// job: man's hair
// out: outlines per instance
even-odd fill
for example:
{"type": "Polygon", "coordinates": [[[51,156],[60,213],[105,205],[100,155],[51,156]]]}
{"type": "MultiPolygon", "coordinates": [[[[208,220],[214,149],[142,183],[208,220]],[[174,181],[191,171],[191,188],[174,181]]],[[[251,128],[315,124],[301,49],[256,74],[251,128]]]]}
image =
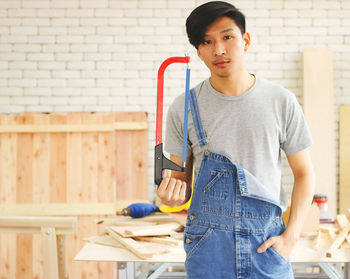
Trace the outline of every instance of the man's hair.
{"type": "Polygon", "coordinates": [[[197,50],[198,47],[203,41],[206,29],[210,25],[217,19],[223,16],[231,18],[239,28],[242,34],[246,33],[245,32],[245,18],[244,14],[239,11],[235,6],[229,3],[222,1],[212,1],[199,6],[191,12],[186,21],[186,29],[189,41],[197,50]]]}

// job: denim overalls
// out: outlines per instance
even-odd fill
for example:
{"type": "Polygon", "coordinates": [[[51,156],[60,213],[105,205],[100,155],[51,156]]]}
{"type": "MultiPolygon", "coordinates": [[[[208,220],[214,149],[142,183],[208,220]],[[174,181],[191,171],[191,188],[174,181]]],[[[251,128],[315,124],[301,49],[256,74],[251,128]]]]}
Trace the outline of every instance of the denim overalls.
{"type": "Polygon", "coordinates": [[[284,233],[285,227],[281,217],[281,208],[274,202],[269,200],[262,189],[262,195],[251,195],[249,190],[261,186],[260,182],[250,173],[224,156],[210,151],[200,117],[197,100],[193,88],[190,92],[190,102],[192,116],[200,146],[205,150],[195,184],[191,205],[188,215],[184,239],[184,247],[187,255],[185,263],[188,279],[227,279],[231,278],[278,279],[285,279],[294,278],[290,262],[282,257],[279,252],[271,247],[261,254],[257,253],[257,248],[270,237],[284,233]]]}

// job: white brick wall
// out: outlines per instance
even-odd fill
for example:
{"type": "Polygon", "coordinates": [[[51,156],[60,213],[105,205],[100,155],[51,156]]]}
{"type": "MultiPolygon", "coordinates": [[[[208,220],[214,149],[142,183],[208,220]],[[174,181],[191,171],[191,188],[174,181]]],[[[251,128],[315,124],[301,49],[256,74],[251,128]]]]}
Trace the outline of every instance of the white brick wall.
{"type": "MultiPolygon", "coordinates": [[[[17,113],[27,111],[60,112],[75,111],[147,111],[149,115],[149,174],[150,198],[154,198],[153,175],[153,152],[155,132],[156,78],[158,68],[163,60],[171,56],[179,56],[187,52],[191,53],[192,65],[191,81],[193,86],[208,76],[208,72],[196,56],[196,52],[187,41],[184,24],[186,18],[193,8],[206,1],[196,0],[61,0],[0,0],[0,113],[17,113]]],[[[340,104],[350,104],[350,5],[348,0],[334,0],[330,1],[318,0],[258,0],[239,0],[231,1],[247,15],[247,28],[252,38],[252,45],[247,56],[249,70],[281,84],[293,91],[301,101],[302,85],[301,52],[305,47],[329,47],[333,52],[334,59],[335,111],[340,104]]],[[[173,65],[166,74],[164,104],[164,112],[175,96],[184,90],[184,65],[173,65]]],[[[285,161],[283,180],[289,190],[293,179],[285,161]]]]}

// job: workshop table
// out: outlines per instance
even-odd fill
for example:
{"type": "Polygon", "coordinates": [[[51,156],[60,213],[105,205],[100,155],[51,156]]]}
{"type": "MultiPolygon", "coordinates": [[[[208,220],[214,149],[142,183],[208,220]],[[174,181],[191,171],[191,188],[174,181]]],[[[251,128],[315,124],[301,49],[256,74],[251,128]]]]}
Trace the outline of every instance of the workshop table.
{"type": "MultiPolygon", "coordinates": [[[[153,257],[146,260],[141,259],[126,249],[90,243],[86,243],[76,256],[74,260],[87,261],[109,261],[118,262],[119,279],[144,278],[146,273],[148,273],[148,278],[153,279],[157,278],[170,266],[183,266],[185,259],[185,253],[182,245],[175,246],[173,245],[167,245],[169,249],[170,253],[153,255],[153,257]],[[149,270],[135,277],[134,263],[149,263],[149,269],[152,269],[152,274],[149,276],[149,270]]],[[[324,239],[320,243],[318,251],[314,249],[314,240],[309,238],[300,238],[292,252],[291,259],[292,264],[314,264],[319,266],[330,279],[345,279],[349,277],[350,248],[346,248],[338,249],[333,253],[331,258],[326,257],[326,250],[333,241],[324,239]],[[342,270],[341,263],[345,263],[345,270],[342,270]]]]}

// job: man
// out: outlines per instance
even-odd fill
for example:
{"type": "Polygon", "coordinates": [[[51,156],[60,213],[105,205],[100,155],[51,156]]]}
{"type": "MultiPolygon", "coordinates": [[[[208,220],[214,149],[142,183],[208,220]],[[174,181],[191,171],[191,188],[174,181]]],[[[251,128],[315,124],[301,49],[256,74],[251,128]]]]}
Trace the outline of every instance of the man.
{"type": "MultiPolygon", "coordinates": [[[[188,278],[272,278],[279,279],[294,278],[289,257],[300,234],[302,225],[312,200],[314,187],[314,173],[307,148],[312,144],[312,139],[301,109],[293,93],[282,87],[248,72],[245,65],[245,55],[250,45],[250,36],[245,29],[245,16],[236,8],[227,2],[215,1],[198,6],[187,18],[186,27],[190,43],[197,49],[198,56],[210,70],[210,78],[200,83],[190,92],[190,109],[188,135],[187,173],[172,172],[171,178],[164,177],[157,193],[162,202],[170,206],[181,205],[187,201],[192,178],[192,170],[194,166],[195,183],[185,231],[184,246],[187,255],[185,265],[188,278]],[[281,214],[286,207],[285,197],[281,187],[281,149],[285,152],[294,176],[294,186],[292,194],[290,218],[287,229],[282,221],[281,214]]],[[[168,112],[166,144],[165,148],[174,162],[181,164],[184,94],[175,99],[168,112]]]]}

